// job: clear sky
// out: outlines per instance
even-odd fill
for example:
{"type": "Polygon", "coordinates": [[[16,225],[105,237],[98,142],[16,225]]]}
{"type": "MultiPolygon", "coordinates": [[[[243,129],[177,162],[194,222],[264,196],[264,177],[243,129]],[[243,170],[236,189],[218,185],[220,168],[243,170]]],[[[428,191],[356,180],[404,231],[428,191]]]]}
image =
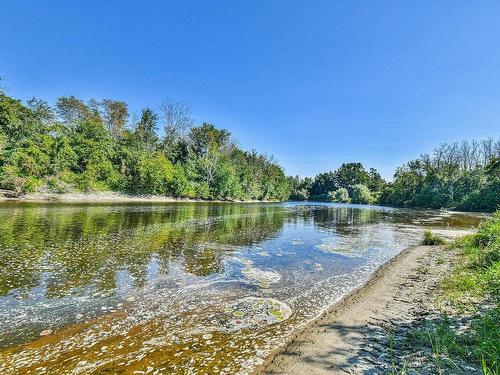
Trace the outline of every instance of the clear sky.
{"type": "Polygon", "coordinates": [[[391,177],[395,167],[444,141],[500,136],[500,1],[284,1],[221,1],[23,1],[2,1],[0,13],[0,74],[10,95],[24,99],[36,96],[53,103],[58,96],[73,95],[83,98],[112,98],[127,101],[132,113],[146,106],[157,106],[165,97],[175,97],[189,103],[198,122],[207,121],[230,130],[243,148],[274,155],[290,174],[311,175],[337,168],[342,162],[361,161],[368,167],[376,167],[386,177],[391,177]]]}

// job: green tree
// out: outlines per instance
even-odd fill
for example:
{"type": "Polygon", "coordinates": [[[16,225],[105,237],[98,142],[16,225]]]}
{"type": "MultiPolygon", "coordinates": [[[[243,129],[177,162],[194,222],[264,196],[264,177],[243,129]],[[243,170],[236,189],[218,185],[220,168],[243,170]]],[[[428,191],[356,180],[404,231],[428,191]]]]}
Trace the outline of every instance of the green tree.
{"type": "MultiPolygon", "coordinates": [[[[59,192],[75,189],[85,191],[115,190],[143,194],[165,194],[183,197],[211,199],[258,199],[281,200],[288,199],[291,190],[281,167],[271,158],[253,151],[249,152],[239,149],[231,140],[231,133],[208,122],[193,128],[188,106],[179,102],[164,103],[161,108],[161,117],[148,108],[143,110],[139,121],[130,130],[126,128],[128,111],[126,103],[109,99],[83,101],[73,96],[58,98],[54,110],[44,101],[32,98],[25,106],[21,101],[9,97],[2,91],[0,95],[0,187],[22,191],[34,191],[38,189],[47,189],[59,192]],[[165,128],[165,137],[160,142],[157,131],[160,120],[165,128]]],[[[311,184],[311,180],[304,180],[301,184],[305,190],[311,184]]]]}
{"type": "Polygon", "coordinates": [[[73,96],[67,97],[61,97],[57,99],[56,106],[56,111],[58,115],[60,120],[67,126],[71,128],[75,128],[79,123],[87,119],[91,116],[91,112],[88,106],[81,100],[73,96]]]}
{"type": "Polygon", "coordinates": [[[143,148],[151,152],[157,149],[158,141],[157,131],[158,125],[158,115],[148,108],[142,110],[141,118],[137,124],[134,133],[135,138],[138,143],[140,148],[143,148]]]}
{"type": "Polygon", "coordinates": [[[352,201],[353,203],[362,204],[370,204],[372,201],[372,197],[370,191],[367,186],[361,184],[357,184],[352,187],[352,201]]]}
{"type": "Polygon", "coordinates": [[[349,203],[351,202],[351,198],[349,197],[349,193],[347,189],[342,187],[335,191],[329,192],[329,196],[331,201],[336,202],[345,203],[349,203]]]}
{"type": "Polygon", "coordinates": [[[361,163],[343,163],[339,169],[335,173],[335,177],[337,186],[340,187],[348,188],[357,184],[367,185],[370,180],[370,176],[361,163]]]}
{"type": "Polygon", "coordinates": [[[124,129],[129,115],[128,111],[128,107],[126,103],[121,101],[117,101],[109,99],[104,99],[100,104],[102,115],[102,117],[110,135],[115,139],[120,138],[123,134],[124,129]]]}
{"type": "Polygon", "coordinates": [[[169,186],[169,191],[173,195],[177,197],[196,198],[196,193],[195,188],[191,182],[188,179],[184,170],[183,166],[178,162],[174,167],[173,178],[169,186]]]}
{"type": "Polygon", "coordinates": [[[171,162],[167,159],[163,153],[157,152],[153,153],[153,154],[145,152],[138,152],[135,156],[134,164],[132,166],[129,177],[129,187],[131,191],[141,194],[151,194],[166,195],[174,179],[174,167],[171,162]]]}

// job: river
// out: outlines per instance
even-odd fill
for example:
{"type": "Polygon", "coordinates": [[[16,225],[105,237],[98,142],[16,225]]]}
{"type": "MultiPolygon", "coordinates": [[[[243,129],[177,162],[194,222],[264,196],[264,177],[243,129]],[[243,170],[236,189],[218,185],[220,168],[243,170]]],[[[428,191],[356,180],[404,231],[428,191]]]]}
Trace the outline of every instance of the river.
{"type": "Polygon", "coordinates": [[[74,204],[0,202],[0,373],[73,373],[229,374],[249,372],[299,328],[318,315],[341,297],[367,280],[378,267],[407,247],[420,243],[424,228],[437,230],[444,236],[456,229],[469,229],[480,221],[480,216],[454,213],[339,204],[304,203],[248,203],[74,204]]]}

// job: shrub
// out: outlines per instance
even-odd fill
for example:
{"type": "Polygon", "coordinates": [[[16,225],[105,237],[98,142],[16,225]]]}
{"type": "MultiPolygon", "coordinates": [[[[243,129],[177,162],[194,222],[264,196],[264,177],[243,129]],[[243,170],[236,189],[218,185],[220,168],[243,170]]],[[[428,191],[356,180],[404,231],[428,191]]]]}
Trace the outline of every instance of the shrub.
{"type": "Polygon", "coordinates": [[[50,191],[59,194],[61,194],[69,192],[73,189],[72,184],[65,182],[61,176],[51,176],[47,178],[46,183],[46,188],[50,191]]]}
{"type": "Polygon", "coordinates": [[[425,230],[424,233],[424,238],[422,242],[422,245],[432,246],[435,245],[442,245],[446,243],[446,242],[443,238],[433,235],[430,230],[425,230]]]}
{"type": "Polygon", "coordinates": [[[370,191],[367,186],[361,184],[357,184],[352,187],[352,201],[353,203],[362,204],[370,204],[372,201],[372,197],[370,191]]]}
{"type": "Polygon", "coordinates": [[[182,165],[178,163],[174,167],[173,177],[168,189],[171,194],[176,197],[182,197],[195,198],[195,190],[190,182],[187,178],[186,174],[182,165]]]}
{"type": "Polygon", "coordinates": [[[331,191],[327,194],[330,198],[330,200],[334,202],[347,203],[351,202],[351,198],[349,196],[348,190],[345,188],[340,188],[335,191],[331,191]]]}
{"type": "Polygon", "coordinates": [[[309,198],[309,192],[307,189],[303,188],[294,192],[290,197],[291,200],[303,201],[307,201],[309,198]]]}
{"type": "Polygon", "coordinates": [[[209,185],[205,182],[200,182],[202,183],[197,183],[195,186],[195,194],[196,198],[205,199],[209,199],[211,196],[210,189],[209,185]]]}
{"type": "Polygon", "coordinates": [[[129,186],[130,190],[137,193],[154,194],[166,194],[171,183],[174,177],[174,167],[170,161],[166,158],[164,154],[158,152],[150,154],[149,153],[141,152],[136,157],[131,169],[130,175],[129,186]]]}

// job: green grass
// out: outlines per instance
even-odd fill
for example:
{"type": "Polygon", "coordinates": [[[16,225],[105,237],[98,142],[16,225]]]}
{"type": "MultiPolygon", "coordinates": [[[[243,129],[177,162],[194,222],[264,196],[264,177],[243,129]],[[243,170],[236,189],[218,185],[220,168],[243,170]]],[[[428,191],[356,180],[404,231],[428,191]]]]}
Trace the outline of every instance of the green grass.
{"type": "Polygon", "coordinates": [[[484,222],[480,225],[476,234],[464,237],[456,243],[461,252],[461,258],[459,264],[455,267],[451,277],[446,279],[443,286],[445,292],[453,302],[458,303],[471,300],[487,298],[498,304],[500,300],[500,211],[497,211],[492,218],[484,222]]]}
{"type": "Polygon", "coordinates": [[[394,336],[391,332],[389,335],[389,352],[391,368],[389,373],[391,374],[389,375],[406,375],[408,374],[408,370],[406,362],[405,362],[400,366],[397,365],[395,358],[395,341],[394,336]]]}
{"type": "Polygon", "coordinates": [[[475,234],[460,239],[456,244],[460,250],[461,254],[460,260],[449,277],[443,281],[444,297],[456,306],[462,311],[472,311],[478,314],[478,317],[473,319],[469,328],[460,334],[454,333],[455,339],[462,344],[463,351],[448,346],[450,334],[454,331],[449,327],[451,331],[437,329],[433,332],[439,341],[438,345],[444,342],[444,347],[449,350],[451,355],[461,359],[471,355],[473,360],[480,364],[484,374],[490,375],[500,375],[500,242],[500,211],[497,211],[490,219],[482,223],[475,234]]]}
{"type": "Polygon", "coordinates": [[[488,312],[472,323],[472,333],[470,337],[472,350],[475,356],[480,363],[484,374],[488,374],[496,375],[500,374],[500,309],[498,307],[488,312]]]}
{"type": "Polygon", "coordinates": [[[443,372],[447,368],[457,368],[455,359],[465,356],[467,352],[467,345],[463,337],[457,334],[448,317],[444,316],[437,321],[429,322],[417,329],[412,329],[407,335],[407,345],[413,347],[425,347],[429,348],[431,352],[429,358],[434,364],[439,373],[443,372]]]}
{"type": "MultiPolygon", "coordinates": [[[[454,245],[460,252],[460,257],[450,276],[443,281],[442,288],[442,299],[452,304],[458,312],[454,315],[469,314],[475,317],[469,319],[469,323],[459,330],[452,320],[445,316],[433,322],[424,323],[421,327],[411,330],[407,335],[407,345],[416,348],[426,348],[431,351],[430,359],[434,364],[440,374],[448,369],[458,368],[459,361],[474,362],[481,368],[484,375],[500,375],[500,211],[497,211],[492,217],[481,224],[476,233],[458,240],[454,245]]],[[[425,231],[423,245],[443,245],[444,240],[433,235],[430,231],[425,231]]],[[[425,270],[419,270],[419,273],[425,274],[425,270]]]]}
{"type": "Polygon", "coordinates": [[[443,245],[447,242],[444,239],[438,236],[432,234],[432,232],[428,230],[425,230],[424,233],[424,238],[422,242],[422,245],[432,245],[430,246],[437,245],[443,245]]]}

